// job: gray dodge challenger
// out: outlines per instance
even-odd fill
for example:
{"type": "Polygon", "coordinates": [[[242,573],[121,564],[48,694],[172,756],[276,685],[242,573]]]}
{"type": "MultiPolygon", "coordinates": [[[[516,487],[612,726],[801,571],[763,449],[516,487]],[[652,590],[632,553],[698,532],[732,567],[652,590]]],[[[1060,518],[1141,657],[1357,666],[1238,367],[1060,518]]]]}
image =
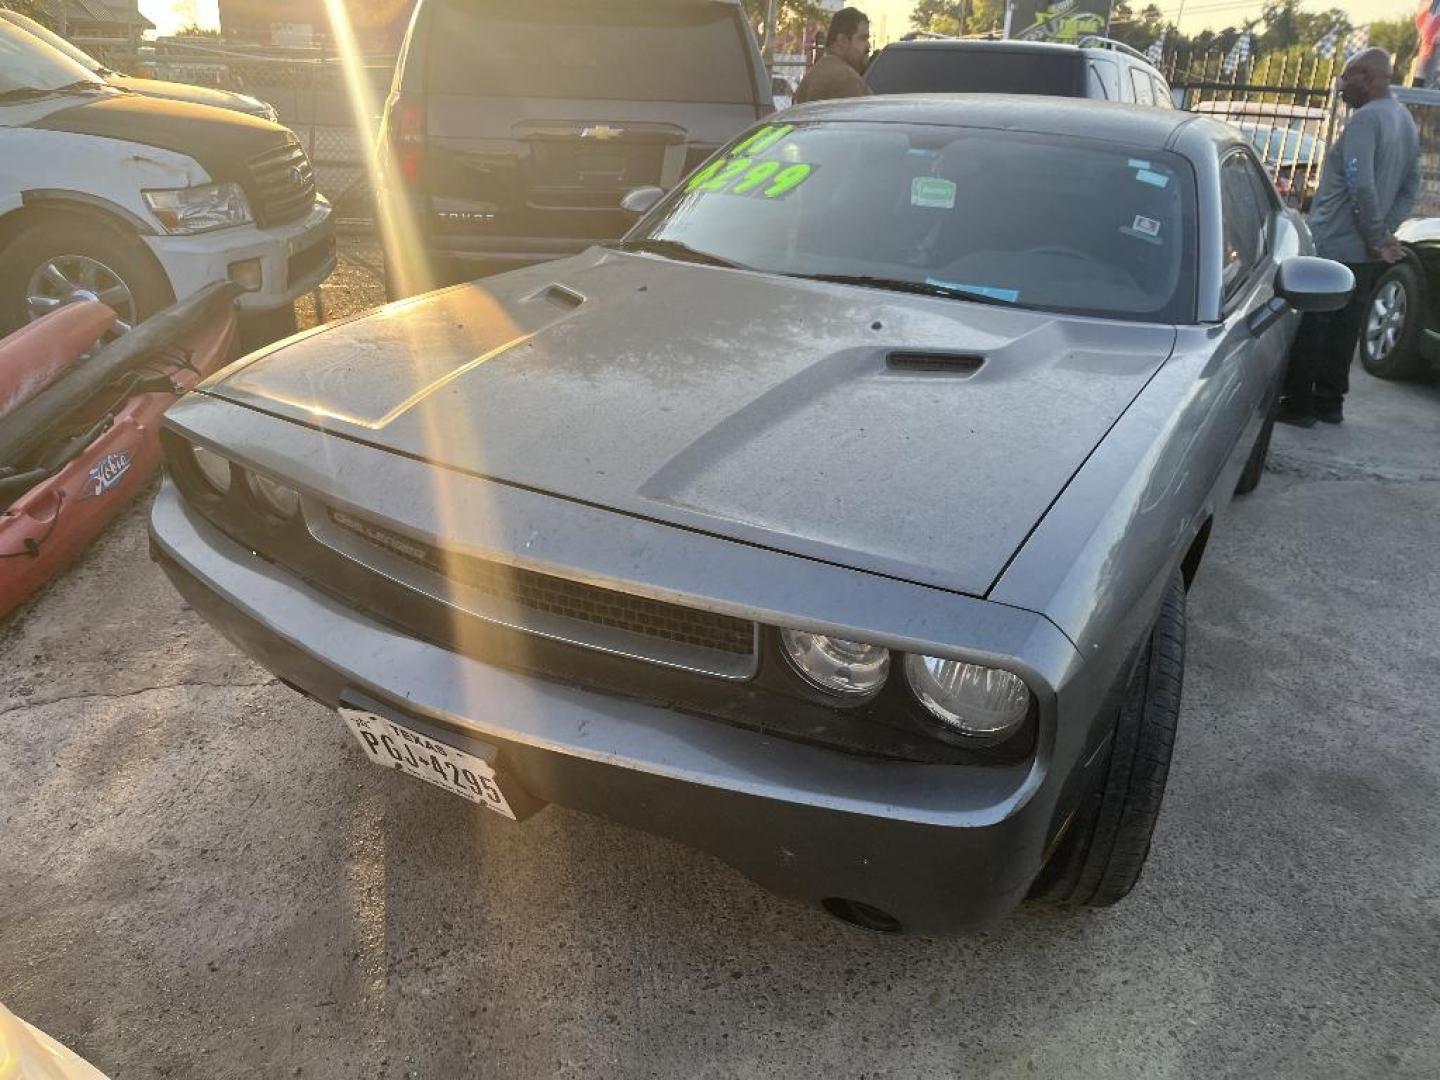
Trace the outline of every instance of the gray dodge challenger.
{"type": "Polygon", "coordinates": [[[940,932],[989,925],[1029,895],[1082,906],[1113,904],[1137,882],[1161,805],[1182,690],[1186,594],[1229,499],[1261,479],[1279,377],[1300,310],[1335,309],[1353,287],[1345,267],[1314,258],[1304,225],[1277,197],[1241,132],[1183,113],[1049,98],[877,97],[792,109],[747,132],[668,195],[602,163],[580,180],[642,215],[624,239],[566,259],[410,299],[247,356],[185,399],[165,419],[167,478],[152,511],[152,553],[196,611],[290,686],[336,710],[358,753],[518,822],[551,801],[674,838],[716,855],[762,884],[870,930],[940,932]]]}

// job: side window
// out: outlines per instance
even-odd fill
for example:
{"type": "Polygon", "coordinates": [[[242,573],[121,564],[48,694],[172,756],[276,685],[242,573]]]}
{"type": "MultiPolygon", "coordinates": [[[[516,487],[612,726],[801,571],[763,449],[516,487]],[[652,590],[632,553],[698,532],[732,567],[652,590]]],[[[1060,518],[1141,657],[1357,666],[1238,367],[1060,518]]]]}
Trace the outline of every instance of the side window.
{"type": "Polygon", "coordinates": [[[1098,58],[1091,61],[1089,78],[1092,96],[1113,101],[1121,101],[1119,70],[1114,61],[1098,58]]]}
{"type": "Polygon", "coordinates": [[[1235,152],[1223,159],[1220,173],[1223,253],[1222,258],[1222,288],[1227,300],[1247,281],[1268,248],[1269,208],[1268,200],[1262,201],[1256,187],[1253,166],[1243,153],[1235,152]]]}
{"type": "Polygon", "coordinates": [[[1148,105],[1153,105],[1152,86],[1148,74],[1139,68],[1131,67],[1130,74],[1134,95],[1134,100],[1137,104],[1148,105]]]}
{"type": "Polygon", "coordinates": [[[1163,108],[1175,108],[1169,87],[1161,77],[1152,74],[1151,78],[1154,88],[1155,95],[1154,104],[1163,108]]]}
{"type": "Polygon", "coordinates": [[[1243,157],[1246,165],[1255,199],[1261,216],[1261,236],[1262,254],[1267,255],[1272,251],[1273,216],[1282,204],[1276,191],[1272,180],[1252,158],[1247,155],[1243,157]]]}

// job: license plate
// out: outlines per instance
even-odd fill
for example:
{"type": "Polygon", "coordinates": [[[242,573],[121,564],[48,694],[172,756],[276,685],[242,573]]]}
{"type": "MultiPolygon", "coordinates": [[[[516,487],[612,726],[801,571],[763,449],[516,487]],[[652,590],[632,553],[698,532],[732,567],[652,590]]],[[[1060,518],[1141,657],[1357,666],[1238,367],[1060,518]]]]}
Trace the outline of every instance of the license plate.
{"type": "Polygon", "coordinates": [[[483,759],[438,741],[379,715],[367,711],[341,707],[340,714],[370,760],[375,764],[394,769],[432,784],[511,819],[516,817],[500,788],[494,769],[483,759]]]}

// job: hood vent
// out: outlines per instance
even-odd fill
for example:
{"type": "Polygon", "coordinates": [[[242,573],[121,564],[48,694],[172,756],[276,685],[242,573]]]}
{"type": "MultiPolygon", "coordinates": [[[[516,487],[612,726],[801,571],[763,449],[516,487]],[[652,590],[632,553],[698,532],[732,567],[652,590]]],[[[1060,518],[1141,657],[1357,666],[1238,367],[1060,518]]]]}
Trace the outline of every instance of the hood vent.
{"type": "Polygon", "coordinates": [[[887,358],[887,365],[891,370],[942,373],[969,377],[979,370],[985,362],[985,357],[972,354],[925,352],[891,352],[887,358]]]}

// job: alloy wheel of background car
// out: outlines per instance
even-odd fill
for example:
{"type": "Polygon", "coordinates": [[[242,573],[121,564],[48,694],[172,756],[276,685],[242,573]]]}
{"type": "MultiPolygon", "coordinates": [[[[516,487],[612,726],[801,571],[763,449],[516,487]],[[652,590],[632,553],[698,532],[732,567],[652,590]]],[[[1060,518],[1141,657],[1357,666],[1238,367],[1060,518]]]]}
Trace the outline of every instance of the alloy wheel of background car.
{"type": "Polygon", "coordinates": [[[1185,645],[1185,589],[1179,571],[1172,575],[1162,607],[1131,678],[1115,726],[1108,760],[1089,795],[1081,800],[1068,834],[1036,881],[1030,896],[1077,906],[1110,906],[1127,896],[1137,882],[1147,858],[1167,782],[1182,693],[1185,645]]]}
{"type": "Polygon", "coordinates": [[[100,261],[83,255],[61,255],[47,260],[32,272],[26,291],[26,306],[29,319],[33,321],[68,303],[97,299],[116,312],[117,320],[110,338],[132,329],[137,320],[134,299],[129,287],[120,275],[100,261]]]}
{"type": "Polygon", "coordinates": [[[0,252],[0,332],[16,329],[67,303],[97,298],[116,309],[124,330],[174,302],[175,297],[163,270],[138,240],[100,221],[70,215],[47,214],[30,221],[0,252]]]}
{"type": "Polygon", "coordinates": [[[1419,353],[1415,346],[1421,308],[1421,293],[1419,277],[1409,263],[1400,263],[1390,268],[1380,279],[1366,314],[1360,340],[1360,354],[1363,367],[1372,374],[1385,379],[1406,379],[1418,374],[1419,353]]]}

